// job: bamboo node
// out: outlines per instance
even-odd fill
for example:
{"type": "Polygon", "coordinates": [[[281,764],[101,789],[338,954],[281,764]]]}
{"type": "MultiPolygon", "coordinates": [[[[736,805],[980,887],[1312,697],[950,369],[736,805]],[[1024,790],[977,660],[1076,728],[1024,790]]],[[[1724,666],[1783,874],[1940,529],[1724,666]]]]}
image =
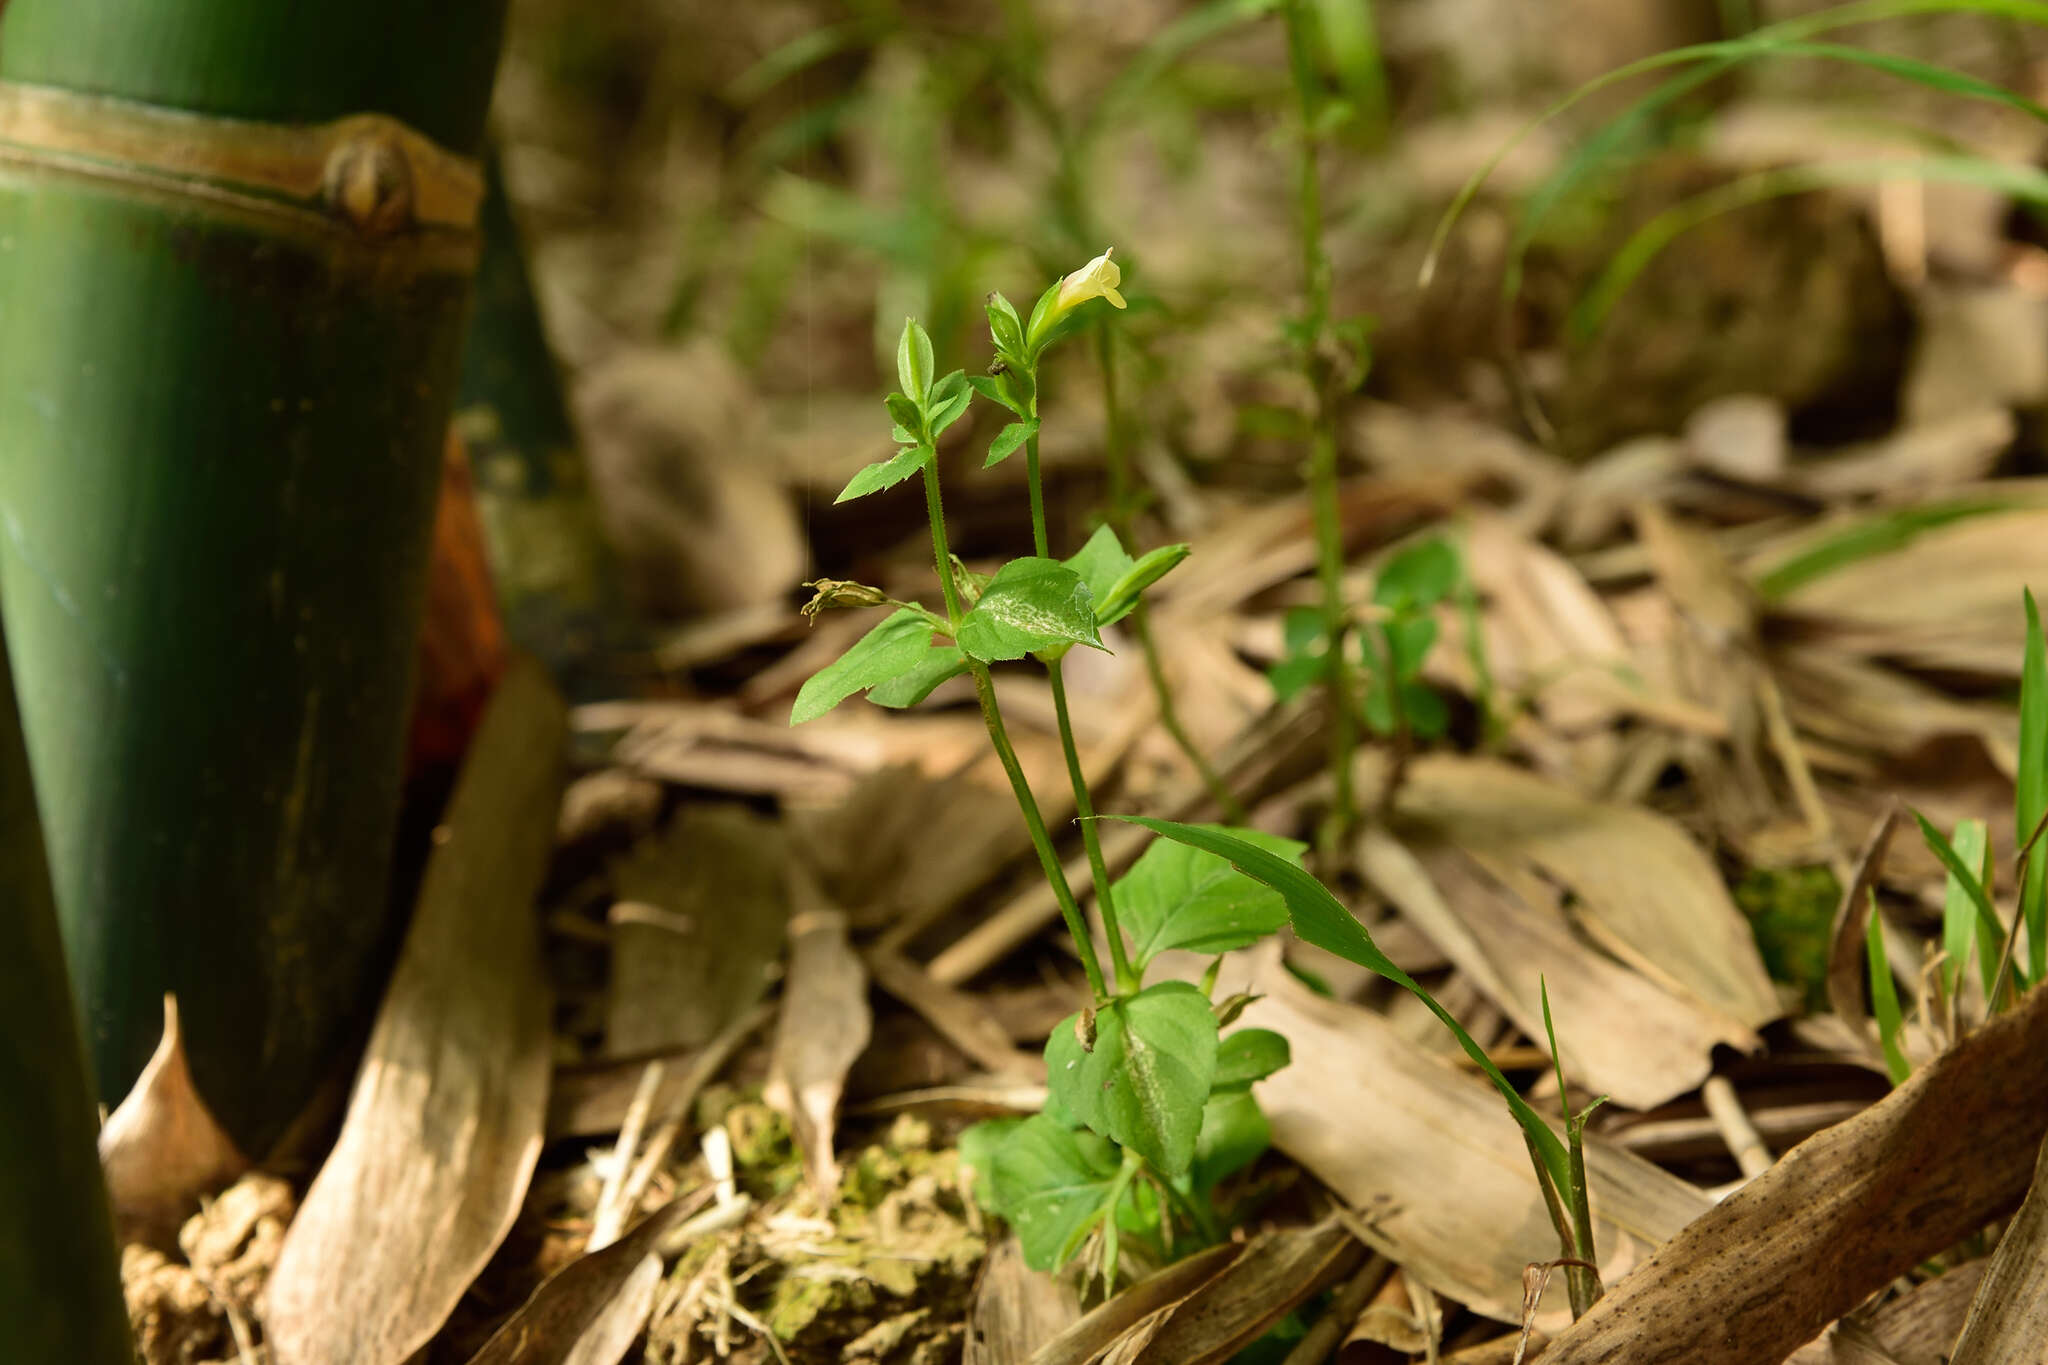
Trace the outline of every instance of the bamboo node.
{"type": "Polygon", "coordinates": [[[322,199],[330,211],[367,237],[383,237],[402,231],[414,225],[414,198],[410,162],[396,139],[382,129],[370,128],[333,146],[322,174],[322,199]]]}

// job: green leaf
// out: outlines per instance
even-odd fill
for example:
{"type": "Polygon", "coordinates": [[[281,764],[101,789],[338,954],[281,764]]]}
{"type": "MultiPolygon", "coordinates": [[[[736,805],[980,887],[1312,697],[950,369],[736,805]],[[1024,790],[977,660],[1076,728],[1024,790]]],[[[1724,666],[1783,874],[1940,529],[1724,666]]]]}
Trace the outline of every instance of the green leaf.
{"type": "Polygon", "coordinates": [[[891,393],[885,401],[885,405],[896,427],[905,434],[895,437],[902,443],[916,444],[920,439],[918,434],[922,427],[922,414],[919,405],[901,393],[891,393]]]}
{"type": "Polygon", "coordinates": [[[1903,549],[1924,533],[1970,518],[2013,510],[2014,502],[2004,499],[1978,498],[1913,505],[1878,513],[1821,535],[1755,579],[1758,595],[1766,602],[1779,602],[1807,584],[1871,557],[1903,549]]]}
{"type": "Polygon", "coordinates": [[[1021,1240],[1027,1265],[1039,1271],[1055,1271],[1078,1251],[1090,1232],[1109,1214],[1123,1183],[1119,1179],[1122,1164],[1114,1146],[1091,1132],[1070,1130],[1042,1114],[1023,1121],[998,1146],[991,1160],[994,1200],[1021,1240]]]}
{"type": "Polygon", "coordinates": [[[940,380],[934,385],[928,404],[930,434],[934,439],[963,415],[971,403],[973,395],[963,371],[955,370],[940,380]]]}
{"type": "Polygon", "coordinates": [[[1873,890],[1870,894],[1869,914],[1866,933],[1866,944],[1872,1011],[1878,1025],[1887,1071],[1894,1086],[1902,1085],[1910,1075],[1911,1067],[1901,1045],[1903,1017],[1885,949],[1882,919],[1873,890]]]}
{"type": "Polygon", "coordinates": [[[899,344],[897,359],[898,371],[902,392],[922,409],[927,409],[935,365],[932,343],[924,328],[913,318],[907,318],[899,344]]]}
{"type": "Polygon", "coordinates": [[[1118,581],[1133,567],[1135,562],[1125,550],[1113,529],[1106,524],[1098,527],[1081,549],[1062,562],[1088,585],[1098,610],[1118,581]]]}
{"type": "Polygon", "coordinates": [[[1431,740],[1441,737],[1448,728],[1449,720],[1448,708],[1440,695],[1433,689],[1425,684],[1410,681],[1401,683],[1402,706],[1411,734],[1420,739],[1431,740]]]}
{"type": "Polygon", "coordinates": [[[985,305],[993,339],[998,350],[1020,356],[1024,348],[1022,322],[1015,308],[1001,292],[990,292],[985,305]]]}
{"type": "MultiPolygon", "coordinates": [[[[1141,970],[1160,952],[1175,948],[1216,955],[1246,947],[1288,924],[1287,904],[1279,893],[1232,867],[1227,859],[1173,841],[1154,841],[1112,889],[1121,924],[1131,943],[1133,964],[1141,970]]],[[[1280,856],[1298,861],[1307,845],[1256,831],[1230,831],[1280,856]]]]}
{"type": "Polygon", "coordinates": [[[1024,406],[1012,393],[1004,381],[1009,376],[1004,374],[1004,379],[996,379],[991,375],[969,375],[966,382],[968,387],[998,407],[1007,407],[1019,417],[1030,417],[1024,406]]]}
{"type": "Polygon", "coordinates": [[[1283,655],[1267,670],[1267,678],[1274,688],[1277,701],[1286,702],[1327,674],[1326,635],[1322,613],[1316,608],[1293,608],[1283,616],[1283,655]]]}
{"type": "Polygon", "coordinates": [[[1103,648],[1095,623],[1092,596],[1082,578],[1063,565],[1050,559],[1027,557],[1004,564],[992,578],[975,606],[961,622],[957,642],[969,656],[986,662],[1021,658],[1039,651],[1080,644],[1103,648]]]}
{"type": "Polygon", "coordinates": [[[915,666],[891,680],[875,686],[868,691],[868,701],[890,709],[905,709],[924,701],[939,685],[966,672],[968,667],[964,654],[956,645],[939,645],[935,644],[915,666]]]}
{"type": "Polygon", "coordinates": [[[1416,677],[1438,636],[1439,624],[1434,615],[1401,616],[1384,624],[1383,632],[1391,654],[1396,677],[1404,681],[1416,677]]]}
{"type": "Polygon", "coordinates": [[[1221,1181],[1254,1162],[1270,1145],[1270,1126],[1255,1098],[1245,1088],[1216,1093],[1204,1104],[1201,1129],[1191,1167],[1190,1184],[1198,1196],[1206,1197],[1221,1181]]]}
{"type": "Polygon", "coordinates": [[[872,463],[856,473],[835,500],[835,505],[891,487],[917,474],[934,455],[934,449],[928,444],[902,447],[891,459],[872,463]]]}
{"type": "Polygon", "coordinates": [[[1374,585],[1373,600],[1379,606],[1398,610],[1432,606],[1448,597],[1462,576],[1458,552],[1444,539],[1433,537],[1406,547],[1389,559],[1380,571],[1374,585]]]}
{"type": "Polygon", "coordinates": [[[1188,557],[1192,548],[1184,543],[1159,547],[1146,553],[1112,586],[1107,596],[1097,598],[1096,616],[1098,625],[1114,624],[1135,609],[1144,591],[1188,557]]]}
{"type": "MultiPolygon", "coordinates": [[[[1981,958],[1995,963],[2003,956],[2006,938],[2005,931],[1978,872],[1962,860],[1957,851],[1917,809],[1913,814],[1925,843],[1947,870],[1950,879],[1971,902],[1977,913],[1978,952],[1981,958]]],[[[2013,970],[2015,982],[2023,988],[2029,978],[2015,963],[2013,970]]]]}
{"type": "Polygon", "coordinates": [[[1084,1051],[1072,1016],[1054,1029],[1046,1050],[1050,1090],[1091,1129],[1136,1152],[1169,1178],[1189,1170],[1217,1063],[1217,1024],[1206,997],[1189,982],[1167,981],[1109,1003],[1097,1012],[1094,1047],[1084,1051]]]}
{"type": "Polygon", "coordinates": [[[1224,1037],[1219,1044],[1216,1076],[1212,1083],[1212,1089],[1219,1092],[1233,1088],[1244,1088],[1288,1066],[1291,1061],[1291,1052],[1287,1039],[1273,1030],[1247,1027],[1224,1037]]]}
{"type": "Polygon", "coordinates": [[[1006,424],[991,444],[983,468],[990,468],[999,463],[1025,444],[1027,440],[1038,432],[1040,424],[1038,419],[1034,419],[1006,424]]]}
{"type": "Polygon", "coordinates": [[[1282,658],[1269,668],[1266,675],[1274,690],[1277,701],[1286,702],[1325,677],[1328,670],[1326,657],[1319,652],[1311,654],[1292,654],[1282,658]]]}
{"type": "Polygon", "coordinates": [[[2048,657],[2038,611],[2031,591],[2024,591],[2026,634],[2020,694],[2020,727],[2016,784],[2016,849],[2025,856],[2026,875],[2021,888],[2020,917],[2028,929],[2030,978],[2038,981],[2048,975],[2048,851],[2037,845],[2027,848],[2048,809],[2048,657]]]}
{"type": "Polygon", "coordinates": [[[1286,901],[1295,930],[1302,939],[1372,971],[1415,995],[1453,1034],[1465,1052],[1494,1085],[1560,1191],[1569,1188],[1568,1156],[1561,1140],[1516,1091],[1476,1041],[1423,987],[1382,953],[1355,917],[1306,871],[1255,844],[1215,829],[1145,817],[1117,816],[1170,838],[1225,857],[1247,874],[1281,892],[1286,901]]]}
{"type": "Polygon", "coordinates": [[[1026,1120],[1022,1118],[999,1118],[974,1123],[961,1131],[956,1144],[962,1165],[974,1174],[974,1193],[977,1205],[987,1211],[1002,1217],[1008,1215],[998,1198],[994,1178],[994,1158],[1026,1120]]]}
{"type": "Polygon", "coordinates": [[[932,626],[919,612],[905,607],[882,620],[842,655],[803,684],[793,706],[790,723],[795,725],[820,717],[855,692],[895,679],[921,664],[933,640],[932,626]]]}
{"type": "MultiPolygon", "coordinates": [[[[1946,878],[1943,918],[1943,940],[1944,962],[1940,973],[1945,994],[1952,996],[1959,990],[1974,941],[1977,911],[1969,894],[1952,873],[1946,878]]],[[[1957,823],[1950,845],[1964,865],[1981,870],[1980,880],[1989,881],[1991,873],[1988,827],[1982,820],[1964,819],[1957,823]]],[[[1988,953],[1979,953],[1980,974],[1987,997],[1993,986],[1997,963],[1988,953]]]]}

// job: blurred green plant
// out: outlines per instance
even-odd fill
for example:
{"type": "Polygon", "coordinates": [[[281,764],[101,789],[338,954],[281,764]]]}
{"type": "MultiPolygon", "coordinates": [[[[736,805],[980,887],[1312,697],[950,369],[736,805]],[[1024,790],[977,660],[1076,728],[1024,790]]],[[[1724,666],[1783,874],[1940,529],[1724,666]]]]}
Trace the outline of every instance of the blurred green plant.
{"type": "MultiPolygon", "coordinates": [[[[1654,145],[1653,120],[1711,80],[1756,61],[1813,60],[1858,66],[1950,96],[1998,104],[2048,123],[2048,109],[2012,90],[1954,69],[1904,56],[1816,39],[1840,29],[1919,15],[1972,14],[2048,27],[2048,5],[2038,0],[1862,0],[1743,31],[1743,15],[1723,16],[1736,36],[1656,53],[1586,82],[1530,120],[1467,179],[1438,223],[1420,270],[1421,287],[1429,287],[1452,230],[1492,172],[1534,130],[1617,83],[1681,67],[1602,125],[1528,196],[1510,243],[1499,296],[1504,316],[1519,295],[1528,253],[1546,219],[1597,171],[1608,168],[1627,148],[1654,145]]],[[[1573,310],[1567,330],[1580,341],[1595,331],[1620,295],[1665,245],[1690,227],[1750,203],[1824,187],[1899,178],[1954,181],[1996,188],[2027,205],[2048,206],[2048,174],[1968,154],[1835,163],[1776,169],[1742,177],[1687,200],[1650,219],[1616,252],[1573,310]]]]}

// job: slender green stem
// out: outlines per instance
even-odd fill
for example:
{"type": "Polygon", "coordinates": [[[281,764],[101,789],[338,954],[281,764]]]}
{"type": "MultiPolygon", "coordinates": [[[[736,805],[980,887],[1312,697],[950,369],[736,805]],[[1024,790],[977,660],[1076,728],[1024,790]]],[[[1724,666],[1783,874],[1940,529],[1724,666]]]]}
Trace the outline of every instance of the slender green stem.
{"type": "MultiPolygon", "coordinates": [[[[1049,546],[1043,500],[1038,436],[1034,433],[1026,441],[1026,461],[1030,509],[1035,554],[1042,558],[1049,557],[1049,546]]],[[[1031,405],[1033,418],[1037,418],[1037,404],[1035,394],[1031,405]]],[[[1036,374],[1031,377],[1035,386],[1036,374]]]]}
{"type": "MultiPolygon", "coordinates": [[[[1242,825],[1248,818],[1244,808],[1195,744],[1182,723],[1150,625],[1148,604],[1141,598],[1130,619],[1139,643],[1163,728],[1191,764],[1226,820],[1242,825]]],[[[1121,419],[1113,337],[1107,326],[1098,331],[1100,368],[1105,410],[1105,448],[1108,483],[1106,521],[1126,546],[1132,545],[1133,485],[1121,419]]]]}
{"type": "Polygon", "coordinates": [[[1053,658],[1047,664],[1058,729],[1082,831],[1084,846],[1094,880],[1096,901],[1108,940],[1116,985],[1120,993],[1136,992],[1140,985],[1139,975],[1130,965],[1115,908],[1107,865],[1101,849],[1091,798],[1073,735],[1063,675],[1063,660],[1053,658]]]}
{"type": "MultiPolygon", "coordinates": [[[[1094,878],[1096,903],[1100,910],[1110,948],[1117,989],[1121,992],[1135,991],[1141,983],[1129,963],[1114,906],[1110,882],[1085,775],[1078,756],[1063,679],[1063,662],[1056,658],[1046,662],[1054,702],[1057,727],[1071,783],[1084,847],[1094,878]]],[[[1027,442],[1027,471],[1035,552],[1043,558],[1049,554],[1036,435],[1027,442]]],[[[1032,392],[1031,415],[1037,417],[1038,376],[1035,365],[1030,375],[1032,392]]]]}
{"type": "MultiPolygon", "coordinates": [[[[1045,825],[1043,817],[1007,733],[988,668],[982,661],[969,659],[977,697],[992,744],[1010,782],[1036,854],[1076,946],[1095,999],[1099,1002],[1110,996],[1092,940],[1045,825]]],[[[940,576],[949,618],[957,626],[961,616],[958,591],[953,579],[937,472],[934,463],[926,463],[923,473],[936,567],[940,576]]]]}
{"type": "MultiPolygon", "coordinates": [[[[1569,1154],[1570,1188],[1569,1194],[1577,1259],[1592,1265],[1597,1265],[1583,1142],[1583,1118],[1567,1122],[1569,1154]]],[[[1598,1271],[1584,1266],[1567,1267],[1567,1284],[1574,1320],[1584,1315],[1603,1294],[1598,1271]]]]}
{"type": "Polygon", "coordinates": [[[1285,7],[1291,73],[1299,101],[1299,148],[1297,212],[1306,306],[1301,347],[1302,363],[1316,402],[1309,469],[1326,640],[1326,675],[1332,732],[1329,758],[1334,791],[1332,808],[1318,835],[1319,850],[1327,862],[1357,817],[1351,769],[1356,740],[1352,687],[1344,654],[1345,614],[1342,596],[1343,548],[1337,494],[1335,373],[1325,354],[1331,306],[1331,267],[1324,248],[1318,150],[1315,131],[1317,79],[1311,55],[1311,15],[1306,0],[1287,0],[1285,7]]]}
{"type": "Polygon", "coordinates": [[[940,579],[948,619],[956,632],[962,617],[958,589],[953,576],[935,455],[922,469],[929,521],[935,558],[935,567],[940,579]]]}
{"type": "Polygon", "coordinates": [[[1009,779],[1042,868],[1072,937],[1097,1003],[1107,1001],[1111,996],[1093,941],[1050,838],[1041,813],[1009,739],[987,666],[971,659],[970,669],[991,741],[1009,779]]]}

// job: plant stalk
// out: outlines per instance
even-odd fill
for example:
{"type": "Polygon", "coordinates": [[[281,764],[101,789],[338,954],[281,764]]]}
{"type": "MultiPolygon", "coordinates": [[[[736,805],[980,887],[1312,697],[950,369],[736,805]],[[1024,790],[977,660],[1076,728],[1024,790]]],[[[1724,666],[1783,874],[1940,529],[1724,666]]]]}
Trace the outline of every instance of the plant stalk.
{"type": "MultiPolygon", "coordinates": [[[[1008,778],[1034,848],[1079,954],[1095,1000],[1101,1002],[1109,998],[1104,975],[1087,927],[1050,838],[1043,817],[1007,733],[988,668],[982,661],[969,659],[977,697],[992,744],[1008,778]]],[[[961,618],[958,590],[953,580],[937,471],[933,460],[924,466],[923,475],[935,560],[949,619],[956,629],[961,618]]]]}
{"type": "Polygon", "coordinates": [[[1313,506],[1326,645],[1326,674],[1331,726],[1330,765],[1333,788],[1333,806],[1318,832],[1319,855],[1328,864],[1357,817],[1351,767],[1356,741],[1352,686],[1344,654],[1345,614],[1342,596],[1343,549],[1337,493],[1334,372],[1323,352],[1331,308],[1330,264],[1324,248],[1318,153],[1314,124],[1316,116],[1315,84],[1309,27],[1313,20],[1306,0],[1287,0],[1285,12],[1291,73],[1299,102],[1300,140],[1297,187],[1297,209],[1306,309],[1301,347],[1304,372],[1314,393],[1315,411],[1308,475],[1313,506]]]}
{"type": "Polygon", "coordinates": [[[1114,906],[1108,869],[1101,850],[1091,798],[1073,735],[1063,675],[1063,660],[1055,658],[1046,662],[1059,733],[1074,796],[1085,849],[1094,879],[1096,903],[1100,910],[1110,950],[1116,986],[1120,994],[1138,991],[1141,982],[1130,964],[1114,906]]]}
{"type": "MultiPolygon", "coordinates": [[[[1088,787],[1078,754],[1064,684],[1062,660],[1055,658],[1045,661],[1054,700],[1057,727],[1075,801],[1085,851],[1094,877],[1096,899],[1110,948],[1117,991],[1134,992],[1140,984],[1127,959],[1088,787]]],[[[1027,442],[1027,472],[1035,553],[1049,558],[1049,540],[1045,519],[1036,434],[1027,442]]],[[[1030,375],[1033,419],[1037,417],[1039,377],[1035,365],[1030,375]]]]}

